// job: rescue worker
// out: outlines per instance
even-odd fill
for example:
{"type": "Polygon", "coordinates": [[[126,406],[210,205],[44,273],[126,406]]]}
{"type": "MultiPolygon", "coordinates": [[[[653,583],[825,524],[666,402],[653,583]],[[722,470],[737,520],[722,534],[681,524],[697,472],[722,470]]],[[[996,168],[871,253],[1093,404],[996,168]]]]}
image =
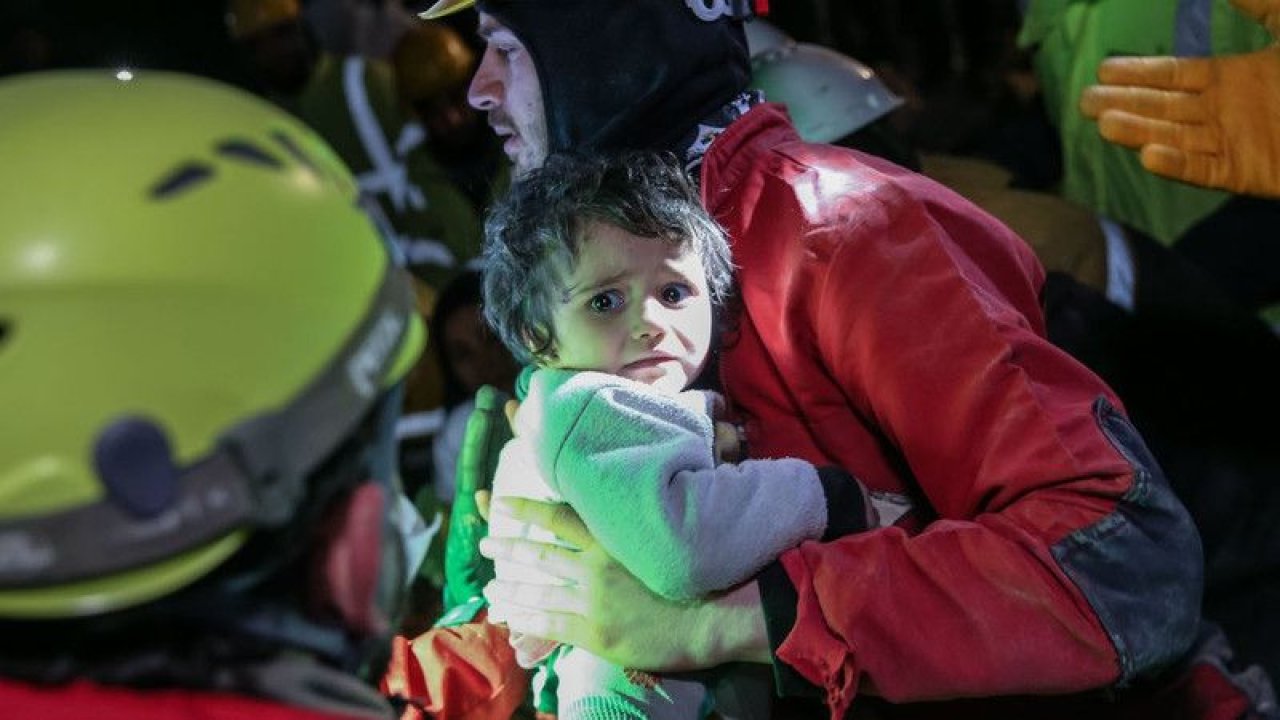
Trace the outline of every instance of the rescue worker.
{"type": "Polygon", "coordinates": [[[301,123],[257,97],[204,79],[146,70],[123,82],[104,71],[57,71],[0,80],[0,224],[0,392],[6,408],[0,444],[0,709],[6,718],[260,718],[265,720],[396,717],[375,683],[386,663],[412,558],[401,539],[393,431],[404,376],[425,342],[404,271],[393,263],[389,245],[357,204],[357,184],[327,144],[301,123]]]}
{"type": "Polygon", "coordinates": [[[1280,99],[1277,92],[1280,79],[1280,4],[1274,0],[1232,0],[1233,6],[1269,33],[1273,41],[1261,50],[1210,57],[1116,57],[1103,61],[1098,70],[1100,84],[1086,88],[1080,100],[1084,116],[1096,120],[1102,137],[1117,145],[1141,150],[1137,157],[1145,171],[1194,186],[1235,192],[1222,211],[1192,227],[1176,244],[1182,253],[1219,280],[1224,290],[1246,308],[1258,309],[1274,328],[1280,327],[1280,256],[1271,229],[1280,223],[1280,99]]]}
{"type": "MultiPolygon", "coordinates": [[[[1264,222],[1251,221],[1277,212],[1280,186],[1280,43],[1280,3],[1275,0],[1233,0],[1232,5],[1269,32],[1274,42],[1259,51],[1215,57],[1115,57],[1104,61],[1099,68],[1099,84],[1085,89],[1080,105],[1084,116],[1098,120],[1098,130],[1106,140],[1138,150],[1137,157],[1146,170],[1172,180],[1239,193],[1227,203],[1236,207],[1237,220],[1229,224],[1206,220],[1178,242],[1177,249],[1218,280],[1224,294],[1244,308],[1270,307],[1263,313],[1274,329],[1280,325],[1280,248],[1264,222]]],[[[1213,425],[1214,444],[1230,451],[1230,462],[1246,471],[1247,485],[1222,473],[1222,462],[1198,472],[1197,489],[1215,532],[1240,547],[1223,554],[1222,591],[1205,597],[1209,614],[1220,618],[1243,656],[1263,662],[1273,678],[1280,677],[1280,619],[1273,609],[1280,606],[1280,496],[1280,459],[1270,427],[1256,422],[1280,404],[1275,369],[1280,360],[1274,335],[1254,329],[1259,340],[1253,347],[1237,348],[1217,341],[1228,323],[1209,315],[1214,335],[1193,337],[1190,343],[1219,363],[1216,372],[1207,372],[1192,386],[1197,396],[1228,379],[1238,387],[1238,399],[1209,395],[1214,416],[1240,419],[1213,425]]],[[[1179,450],[1197,459],[1206,458],[1204,428],[1177,438],[1179,450]]],[[[1168,324],[1180,333],[1187,334],[1186,311],[1168,324]]],[[[1189,285],[1184,278],[1172,278],[1181,288],[1189,285]]]]}
{"type": "MultiPolygon", "coordinates": [[[[822,697],[832,718],[852,713],[1078,716],[1083,712],[1123,716],[1156,699],[1179,711],[1200,706],[1199,698],[1151,692],[1144,681],[1181,657],[1196,640],[1201,579],[1199,539],[1109,387],[1044,339],[1038,298],[1043,272],[1021,240],[959,197],[919,175],[839,148],[801,142],[782,110],[746,90],[750,69],[741,22],[749,13],[746,2],[479,0],[479,32],[488,44],[470,91],[472,104],[487,112],[519,177],[556,152],[642,148],[675,151],[700,180],[704,202],[731,236],[744,308],[719,365],[722,388],[745,424],[748,446],[756,457],[792,456],[845,468],[869,487],[886,527],[827,543],[808,543],[783,555],[752,582],[707,601],[675,607],[648,593],[606,556],[570,511],[528,501],[491,508],[553,531],[577,550],[516,540],[484,541],[487,556],[527,564],[556,578],[556,584],[490,584],[485,593],[512,628],[586,648],[620,665],[658,671],[690,670],[733,660],[773,664],[782,696],[822,697]]],[[[469,0],[445,0],[426,14],[469,4],[469,0]]]]}
{"type": "Polygon", "coordinates": [[[1048,115],[1060,134],[1063,157],[1063,194],[1111,221],[1135,229],[1165,245],[1174,245],[1193,225],[1221,208],[1229,196],[1223,192],[1174,182],[1147,173],[1133,153],[1107,143],[1078,108],[1084,88],[1096,82],[1098,68],[1107,57],[1142,55],[1200,56],[1258,50],[1272,42],[1266,32],[1227,0],[1136,3],[1112,0],[1028,0],[1018,40],[1020,46],[1030,51],[1048,115]]]}
{"type": "Polygon", "coordinates": [[[265,78],[303,76],[302,81],[276,85],[275,98],[323,136],[356,176],[367,209],[383,226],[384,232],[395,239],[413,273],[437,291],[479,250],[480,226],[476,213],[422,143],[426,137],[420,125],[409,120],[399,109],[394,71],[391,63],[353,54],[339,55],[321,50],[309,33],[296,0],[232,0],[229,6],[229,24],[233,36],[248,50],[265,78]]]}

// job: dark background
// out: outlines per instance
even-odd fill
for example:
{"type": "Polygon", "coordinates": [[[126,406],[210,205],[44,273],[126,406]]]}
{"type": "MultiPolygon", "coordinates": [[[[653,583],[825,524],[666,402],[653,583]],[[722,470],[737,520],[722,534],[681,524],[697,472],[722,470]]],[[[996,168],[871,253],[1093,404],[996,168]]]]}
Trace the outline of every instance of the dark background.
{"type": "Polygon", "coordinates": [[[225,0],[131,0],[124,2],[77,0],[0,0],[0,74],[6,75],[45,67],[119,67],[173,70],[212,77],[243,86],[248,83],[246,72],[233,51],[224,20],[225,0]]]}

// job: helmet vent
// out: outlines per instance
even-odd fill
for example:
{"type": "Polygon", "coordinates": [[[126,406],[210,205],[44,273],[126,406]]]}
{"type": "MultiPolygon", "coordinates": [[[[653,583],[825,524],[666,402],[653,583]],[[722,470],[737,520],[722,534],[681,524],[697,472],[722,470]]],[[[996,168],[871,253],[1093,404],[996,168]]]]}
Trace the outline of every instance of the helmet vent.
{"type": "Polygon", "coordinates": [[[164,200],[183,192],[208,179],[213,175],[213,170],[206,165],[193,162],[189,162],[175,169],[151,188],[150,195],[157,200],[164,200]]]}
{"type": "Polygon", "coordinates": [[[280,131],[276,131],[272,133],[273,139],[291,156],[299,163],[307,167],[317,178],[322,178],[323,176],[318,165],[287,133],[280,131]]]}
{"type": "Polygon", "coordinates": [[[252,142],[238,139],[231,139],[219,143],[216,148],[218,153],[230,159],[238,160],[274,169],[279,169],[283,167],[283,163],[276,157],[252,142]]]}

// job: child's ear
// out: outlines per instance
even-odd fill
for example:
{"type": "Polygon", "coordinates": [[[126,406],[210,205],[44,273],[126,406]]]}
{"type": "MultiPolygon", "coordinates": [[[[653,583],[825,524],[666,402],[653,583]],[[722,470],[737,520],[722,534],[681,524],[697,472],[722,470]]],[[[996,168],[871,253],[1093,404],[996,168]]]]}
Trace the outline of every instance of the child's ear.
{"type": "Polygon", "coordinates": [[[553,365],[558,358],[555,348],[554,339],[545,328],[531,328],[524,331],[522,338],[526,349],[537,365],[546,366],[553,365]]]}

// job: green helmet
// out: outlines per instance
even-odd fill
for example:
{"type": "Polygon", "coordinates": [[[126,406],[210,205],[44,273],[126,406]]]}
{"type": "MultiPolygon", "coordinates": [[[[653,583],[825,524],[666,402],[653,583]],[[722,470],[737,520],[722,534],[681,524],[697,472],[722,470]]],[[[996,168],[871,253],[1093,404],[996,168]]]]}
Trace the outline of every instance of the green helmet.
{"type": "Polygon", "coordinates": [[[208,575],[264,528],[279,528],[317,499],[309,476],[363,426],[408,370],[425,340],[403,272],[358,202],[356,184],[332,151],[306,127],[262,100],[208,80],[145,70],[126,82],[101,71],[58,71],[0,79],[0,429],[0,619],[84,617],[128,607],[168,595],[208,575]]]}

